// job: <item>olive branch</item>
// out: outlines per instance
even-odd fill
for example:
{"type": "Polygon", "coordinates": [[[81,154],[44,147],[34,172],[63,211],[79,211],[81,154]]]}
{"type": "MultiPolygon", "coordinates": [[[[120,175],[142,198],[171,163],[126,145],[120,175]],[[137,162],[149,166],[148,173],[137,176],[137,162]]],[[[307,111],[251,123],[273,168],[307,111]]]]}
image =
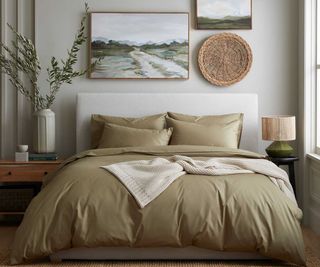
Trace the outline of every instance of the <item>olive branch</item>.
{"type": "Polygon", "coordinates": [[[10,24],[7,24],[16,37],[14,41],[11,41],[12,49],[0,42],[0,48],[2,48],[0,55],[0,64],[1,72],[7,74],[12,85],[31,102],[36,110],[47,109],[51,107],[62,85],[66,83],[68,84],[72,84],[72,80],[83,75],[101,59],[99,59],[95,62],[88,69],[78,71],[74,69],[74,67],[78,60],[78,53],[82,44],[86,42],[87,38],[85,34],[85,27],[89,11],[88,3],[85,3],[85,15],[82,17],[79,30],[78,30],[72,45],[71,49],[67,51],[67,59],[59,61],[54,57],[51,58],[50,66],[47,69],[48,76],[47,81],[49,85],[49,93],[45,95],[41,94],[38,82],[38,79],[41,72],[41,65],[35,46],[32,41],[16,31],[10,24]],[[24,73],[32,86],[26,86],[19,76],[19,72],[24,73]]]}

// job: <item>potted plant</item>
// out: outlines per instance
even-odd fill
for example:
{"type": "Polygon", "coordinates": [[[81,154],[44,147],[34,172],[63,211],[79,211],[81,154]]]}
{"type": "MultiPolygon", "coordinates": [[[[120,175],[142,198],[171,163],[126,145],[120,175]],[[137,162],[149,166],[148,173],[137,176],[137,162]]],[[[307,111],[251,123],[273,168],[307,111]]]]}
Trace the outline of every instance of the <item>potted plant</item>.
{"type": "Polygon", "coordinates": [[[33,137],[33,148],[36,153],[46,153],[55,152],[55,113],[50,109],[62,85],[66,83],[71,84],[74,78],[84,75],[88,69],[78,71],[73,68],[78,59],[78,53],[82,44],[86,42],[87,38],[84,32],[89,9],[87,3],[85,5],[85,14],[81,20],[80,27],[76,35],[71,48],[68,52],[66,59],[59,62],[55,57],[52,57],[50,65],[47,69],[48,78],[47,79],[49,90],[49,94],[42,94],[38,82],[38,78],[42,69],[40,63],[35,46],[32,41],[19,33],[9,24],[7,24],[14,34],[16,38],[12,43],[12,48],[11,48],[0,42],[0,48],[2,48],[0,55],[0,65],[1,71],[9,76],[9,80],[13,86],[31,102],[34,108],[33,118],[34,122],[33,137]],[[28,84],[24,84],[18,74],[20,72],[24,73],[29,81],[28,84]]]}

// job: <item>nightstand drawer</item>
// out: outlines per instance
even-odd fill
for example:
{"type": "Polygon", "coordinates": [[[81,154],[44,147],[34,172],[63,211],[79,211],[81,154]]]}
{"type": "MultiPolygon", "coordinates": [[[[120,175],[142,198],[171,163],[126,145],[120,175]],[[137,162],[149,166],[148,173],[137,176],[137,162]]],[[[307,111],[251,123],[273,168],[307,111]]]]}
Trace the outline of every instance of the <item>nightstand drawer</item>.
{"type": "Polygon", "coordinates": [[[57,166],[51,165],[46,165],[32,166],[34,165],[26,166],[21,165],[19,166],[0,166],[0,182],[18,182],[16,181],[23,182],[42,182],[44,176],[53,171],[57,168],[57,166]]]}
{"type": "Polygon", "coordinates": [[[0,160],[0,203],[3,205],[0,205],[0,215],[10,215],[23,214],[23,211],[30,201],[32,197],[36,195],[40,191],[42,183],[44,176],[55,171],[59,166],[62,162],[62,160],[44,161],[37,161],[21,162],[6,160],[0,160]],[[20,190],[26,191],[28,189],[32,189],[32,196],[29,195],[29,199],[22,199],[24,201],[21,206],[21,197],[20,190]]]}

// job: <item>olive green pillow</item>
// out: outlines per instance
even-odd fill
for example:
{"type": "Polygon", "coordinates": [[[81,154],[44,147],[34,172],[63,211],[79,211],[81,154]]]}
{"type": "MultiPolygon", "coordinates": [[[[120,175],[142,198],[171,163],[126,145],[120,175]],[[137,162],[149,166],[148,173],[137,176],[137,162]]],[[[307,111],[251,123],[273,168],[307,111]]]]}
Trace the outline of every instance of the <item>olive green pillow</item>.
{"type": "Polygon", "coordinates": [[[227,147],[234,147],[234,144],[237,143],[236,147],[239,148],[241,137],[243,125],[243,113],[237,113],[221,115],[217,115],[197,116],[187,115],[178,113],[168,112],[168,117],[176,120],[195,123],[200,125],[207,126],[211,126],[211,129],[215,129],[214,133],[210,132],[211,138],[215,137],[216,134],[219,138],[226,139],[222,137],[225,135],[227,140],[221,140],[220,143],[230,144],[227,147]]]}
{"type": "Polygon", "coordinates": [[[160,130],[165,128],[165,122],[166,124],[165,118],[166,114],[160,114],[149,116],[138,118],[132,118],[120,117],[110,116],[98,114],[93,114],[91,117],[91,148],[97,148],[103,132],[105,123],[110,123],[118,125],[123,126],[141,129],[153,129],[160,130]]]}
{"type": "Polygon", "coordinates": [[[173,128],[173,132],[171,140],[169,145],[193,145],[214,146],[232,148],[238,148],[238,131],[234,128],[232,124],[228,124],[224,125],[217,124],[207,125],[190,122],[181,121],[169,118],[167,118],[167,123],[168,127],[173,128]]]}
{"type": "Polygon", "coordinates": [[[106,148],[127,147],[150,146],[164,146],[168,145],[172,134],[172,128],[159,130],[144,129],[140,129],[122,126],[117,125],[109,123],[105,123],[105,124],[102,136],[98,146],[98,148],[106,148]]]}

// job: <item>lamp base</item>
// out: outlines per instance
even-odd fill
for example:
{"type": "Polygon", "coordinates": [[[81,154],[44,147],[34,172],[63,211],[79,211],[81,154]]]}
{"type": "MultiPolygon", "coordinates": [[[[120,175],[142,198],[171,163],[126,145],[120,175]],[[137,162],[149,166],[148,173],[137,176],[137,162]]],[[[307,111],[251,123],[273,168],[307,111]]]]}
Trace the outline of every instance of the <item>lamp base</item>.
{"type": "Polygon", "coordinates": [[[266,153],[267,151],[268,156],[276,158],[283,158],[288,157],[292,155],[294,150],[293,149],[286,141],[274,141],[270,146],[266,148],[266,153]]]}

